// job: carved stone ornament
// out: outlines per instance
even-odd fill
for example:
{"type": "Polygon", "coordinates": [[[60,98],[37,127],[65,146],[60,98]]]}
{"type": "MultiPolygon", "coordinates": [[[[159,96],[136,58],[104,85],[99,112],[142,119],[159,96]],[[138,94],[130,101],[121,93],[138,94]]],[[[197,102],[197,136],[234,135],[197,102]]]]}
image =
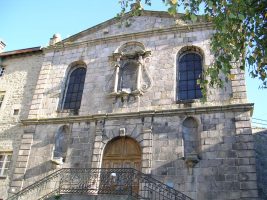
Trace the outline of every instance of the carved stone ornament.
{"type": "Polygon", "coordinates": [[[124,128],[120,128],[119,131],[119,135],[121,136],[125,136],[126,134],[126,129],[124,128]]]}
{"type": "Polygon", "coordinates": [[[130,42],[125,44],[114,53],[110,58],[115,64],[115,73],[114,88],[110,95],[112,97],[120,97],[124,99],[130,96],[140,96],[150,88],[152,84],[152,80],[149,75],[146,65],[150,63],[146,59],[151,53],[150,51],[146,51],[144,45],[140,43],[136,42],[130,42]]]}
{"type": "Polygon", "coordinates": [[[51,162],[57,165],[62,165],[63,163],[63,157],[53,157],[51,160],[51,162]]]}
{"type": "Polygon", "coordinates": [[[199,158],[197,154],[192,153],[188,155],[185,159],[185,163],[188,168],[192,168],[199,162],[199,158]]]}

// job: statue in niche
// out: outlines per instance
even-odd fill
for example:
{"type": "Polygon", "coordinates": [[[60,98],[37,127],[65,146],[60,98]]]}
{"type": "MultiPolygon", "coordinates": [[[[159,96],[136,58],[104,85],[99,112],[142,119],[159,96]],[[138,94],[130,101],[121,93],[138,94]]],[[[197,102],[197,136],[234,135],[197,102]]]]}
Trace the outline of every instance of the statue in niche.
{"type": "Polygon", "coordinates": [[[64,163],[66,158],[67,150],[68,146],[69,130],[68,126],[65,125],[65,126],[60,127],[55,136],[55,142],[52,161],[53,162],[58,165],[60,165],[64,163]]]}

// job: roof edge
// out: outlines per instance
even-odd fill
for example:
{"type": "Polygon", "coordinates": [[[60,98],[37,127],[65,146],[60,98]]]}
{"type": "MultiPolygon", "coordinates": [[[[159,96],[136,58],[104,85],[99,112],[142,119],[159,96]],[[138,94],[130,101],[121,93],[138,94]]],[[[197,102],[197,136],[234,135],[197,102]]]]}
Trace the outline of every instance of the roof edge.
{"type": "MultiPolygon", "coordinates": [[[[80,38],[88,34],[93,33],[101,29],[101,28],[105,28],[110,25],[114,24],[120,21],[121,20],[117,17],[114,17],[110,19],[96,25],[84,30],[77,33],[69,37],[62,40],[61,42],[70,42],[80,38]]],[[[140,16],[154,16],[159,17],[172,18],[176,19],[180,18],[185,15],[182,13],[178,13],[174,16],[170,15],[167,11],[158,11],[146,10],[142,10],[140,16]]],[[[131,17],[132,11],[128,12],[121,18],[124,19],[130,17],[131,17]]],[[[201,17],[201,15],[197,16],[200,17],[201,17]]]]}
{"type": "Polygon", "coordinates": [[[33,47],[29,48],[21,49],[10,51],[0,53],[0,57],[5,57],[17,55],[30,53],[41,52],[42,50],[41,46],[37,46],[39,47],[33,47]]]}

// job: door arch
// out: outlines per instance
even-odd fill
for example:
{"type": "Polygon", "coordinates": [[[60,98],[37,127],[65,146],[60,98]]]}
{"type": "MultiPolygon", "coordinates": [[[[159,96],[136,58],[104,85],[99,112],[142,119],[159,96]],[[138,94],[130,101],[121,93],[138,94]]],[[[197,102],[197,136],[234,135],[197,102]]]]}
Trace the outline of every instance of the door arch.
{"type": "Polygon", "coordinates": [[[126,136],[127,137],[117,137],[108,142],[104,150],[102,163],[102,167],[105,168],[135,168],[135,169],[140,171],[141,169],[141,149],[139,143],[135,140],[131,138],[126,136]]]}

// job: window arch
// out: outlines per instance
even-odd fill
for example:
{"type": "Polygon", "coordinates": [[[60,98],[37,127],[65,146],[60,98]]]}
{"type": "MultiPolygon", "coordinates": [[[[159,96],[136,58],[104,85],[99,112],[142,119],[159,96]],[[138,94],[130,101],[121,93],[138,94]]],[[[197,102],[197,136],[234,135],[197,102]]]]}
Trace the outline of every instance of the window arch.
{"type": "Polygon", "coordinates": [[[70,72],[68,78],[65,92],[63,104],[63,109],[70,109],[77,110],[80,108],[82,97],[85,79],[86,71],[86,69],[84,65],[76,65],[70,72]]]}
{"type": "Polygon", "coordinates": [[[201,87],[197,84],[197,80],[202,77],[201,76],[203,68],[202,65],[202,56],[195,51],[186,51],[178,57],[178,61],[177,68],[178,66],[177,75],[177,100],[189,100],[202,98],[201,87]]]}

